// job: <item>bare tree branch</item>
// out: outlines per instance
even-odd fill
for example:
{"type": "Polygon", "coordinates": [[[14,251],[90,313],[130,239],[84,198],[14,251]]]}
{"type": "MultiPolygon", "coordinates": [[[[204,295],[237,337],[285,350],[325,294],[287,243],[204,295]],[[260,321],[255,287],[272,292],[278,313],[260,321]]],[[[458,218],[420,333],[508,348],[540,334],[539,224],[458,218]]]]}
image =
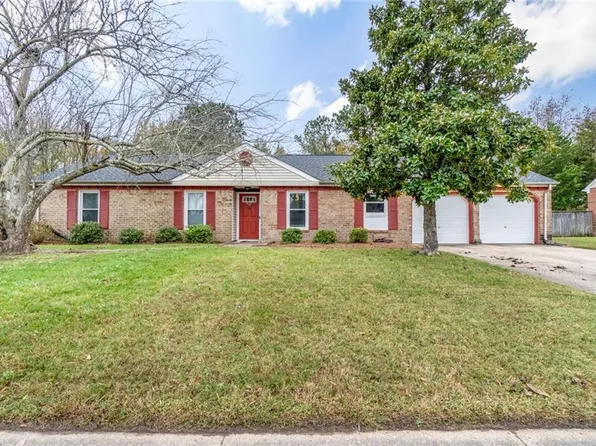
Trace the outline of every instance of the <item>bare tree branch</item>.
{"type": "Polygon", "coordinates": [[[268,110],[276,100],[257,96],[235,103],[235,81],[227,78],[226,64],[214,50],[212,40],[191,41],[179,38],[180,29],[170,5],[154,0],[0,0],[0,235],[0,252],[25,249],[28,227],[38,206],[53,189],[82,175],[106,167],[119,167],[134,173],[153,173],[172,168],[187,172],[194,171],[201,161],[228,152],[231,145],[266,139],[272,140],[279,131],[268,110]],[[58,166],[61,173],[39,187],[33,188],[35,176],[58,166]],[[235,130],[225,120],[240,122],[235,130]],[[189,106],[201,112],[188,116],[189,106]],[[225,137],[232,131],[237,131],[233,138],[225,137]]]}

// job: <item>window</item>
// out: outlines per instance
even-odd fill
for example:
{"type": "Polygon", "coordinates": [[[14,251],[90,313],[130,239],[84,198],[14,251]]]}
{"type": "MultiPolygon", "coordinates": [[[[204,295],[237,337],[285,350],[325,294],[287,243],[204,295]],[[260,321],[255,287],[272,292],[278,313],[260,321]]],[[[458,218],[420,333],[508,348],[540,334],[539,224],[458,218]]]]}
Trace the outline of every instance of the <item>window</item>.
{"type": "Polygon", "coordinates": [[[99,191],[81,191],[79,197],[79,222],[95,222],[99,223],[99,191]]]}
{"type": "Polygon", "coordinates": [[[378,198],[373,196],[368,196],[365,202],[364,217],[364,228],[371,230],[388,230],[388,225],[387,202],[378,198]]]}
{"type": "Polygon", "coordinates": [[[366,213],[369,214],[384,214],[385,212],[385,202],[383,201],[366,201],[366,213]]]}
{"type": "Polygon", "coordinates": [[[185,205],[186,209],[185,216],[185,227],[196,225],[200,225],[205,224],[205,196],[204,192],[187,192],[186,195],[185,205]]]}
{"type": "Polygon", "coordinates": [[[307,192],[288,192],[288,227],[303,229],[307,229],[307,192]]]}

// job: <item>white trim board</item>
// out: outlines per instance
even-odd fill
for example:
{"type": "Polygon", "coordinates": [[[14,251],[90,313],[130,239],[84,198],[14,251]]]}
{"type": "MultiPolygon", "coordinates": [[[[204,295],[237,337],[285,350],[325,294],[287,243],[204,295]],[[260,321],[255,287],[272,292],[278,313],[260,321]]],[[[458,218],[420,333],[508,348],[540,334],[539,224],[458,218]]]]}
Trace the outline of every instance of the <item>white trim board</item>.
{"type": "Polygon", "coordinates": [[[582,190],[586,193],[590,193],[590,190],[594,188],[596,188],[596,179],[595,179],[585,188],[582,190]]]}
{"type": "Polygon", "coordinates": [[[77,223],[83,223],[82,216],[83,210],[83,194],[97,194],[98,199],[97,206],[97,223],[101,223],[101,194],[99,190],[91,189],[82,189],[78,191],[77,200],[77,223]]]}
{"type": "Polygon", "coordinates": [[[188,229],[188,194],[203,194],[203,222],[200,224],[206,224],[206,215],[207,211],[206,198],[207,200],[206,192],[202,190],[190,190],[184,192],[184,229],[188,229]]]}
{"type": "Polygon", "coordinates": [[[236,228],[235,241],[239,242],[248,241],[260,241],[262,234],[262,219],[261,214],[262,210],[261,203],[261,195],[260,191],[235,191],[234,193],[236,197],[236,228]],[[251,195],[258,195],[259,211],[259,218],[258,216],[259,224],[259,238],[255,240],[245,239],[239,239],[240,225],[240,195],[244,194],[251,195]]]}

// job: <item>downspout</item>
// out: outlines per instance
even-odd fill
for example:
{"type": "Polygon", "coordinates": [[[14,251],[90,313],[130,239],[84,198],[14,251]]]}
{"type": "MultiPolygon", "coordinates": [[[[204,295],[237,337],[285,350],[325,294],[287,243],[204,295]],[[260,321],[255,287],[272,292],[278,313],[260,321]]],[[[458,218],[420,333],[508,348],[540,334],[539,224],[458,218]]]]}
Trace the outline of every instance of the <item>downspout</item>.
{"type": "Polygon", "coordinates": [[[548,197],[551,192],[552,186],[553,185],[549,185],[548,187],[548,191],[544,194],[544,217],[543,215],[544,223],[544,232],[543,230],[544,238],[544,242],[547,243],[548,241],[548,230],[547,226],[548,216],[548,197]]]}
{"type": "MultiPolygon", "coordinates": [[[[40,206],[37,207],[35,215],[35,219],[38,223],[40,220],[40,215],[41,203],[40,206]]],[[[35,182],[33,185],[33,190],[35,190],[36,186],[35,182]]]]}

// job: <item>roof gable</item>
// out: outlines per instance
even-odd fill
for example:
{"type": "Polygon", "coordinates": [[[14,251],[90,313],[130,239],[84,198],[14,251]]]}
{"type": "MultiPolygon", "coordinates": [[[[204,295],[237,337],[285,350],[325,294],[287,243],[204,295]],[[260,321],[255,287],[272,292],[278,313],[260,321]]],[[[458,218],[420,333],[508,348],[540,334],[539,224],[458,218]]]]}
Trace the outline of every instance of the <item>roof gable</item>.
{"type": "Polygon", "coordinates": [[[594,179],[587,187],[582,190],[586,193],[590,193],[591,188],[592,189],[596,189],[596,179],[594,179]]]}
{"type": "Polygon", "coordinates": [[[269,155],[247,146],[242,146],[207,163],[194,174],[184,174],[172,180],[172,184],[183,186],[233,186],[242,187],[265,186],[269,185],[274,186],[308,186],[320,184],[319,179],[298,168],[280,159],[269,155]],[[241,156],[246,153],[250,154],[250,159],[245,163],[241,163],[241,156]]]}

